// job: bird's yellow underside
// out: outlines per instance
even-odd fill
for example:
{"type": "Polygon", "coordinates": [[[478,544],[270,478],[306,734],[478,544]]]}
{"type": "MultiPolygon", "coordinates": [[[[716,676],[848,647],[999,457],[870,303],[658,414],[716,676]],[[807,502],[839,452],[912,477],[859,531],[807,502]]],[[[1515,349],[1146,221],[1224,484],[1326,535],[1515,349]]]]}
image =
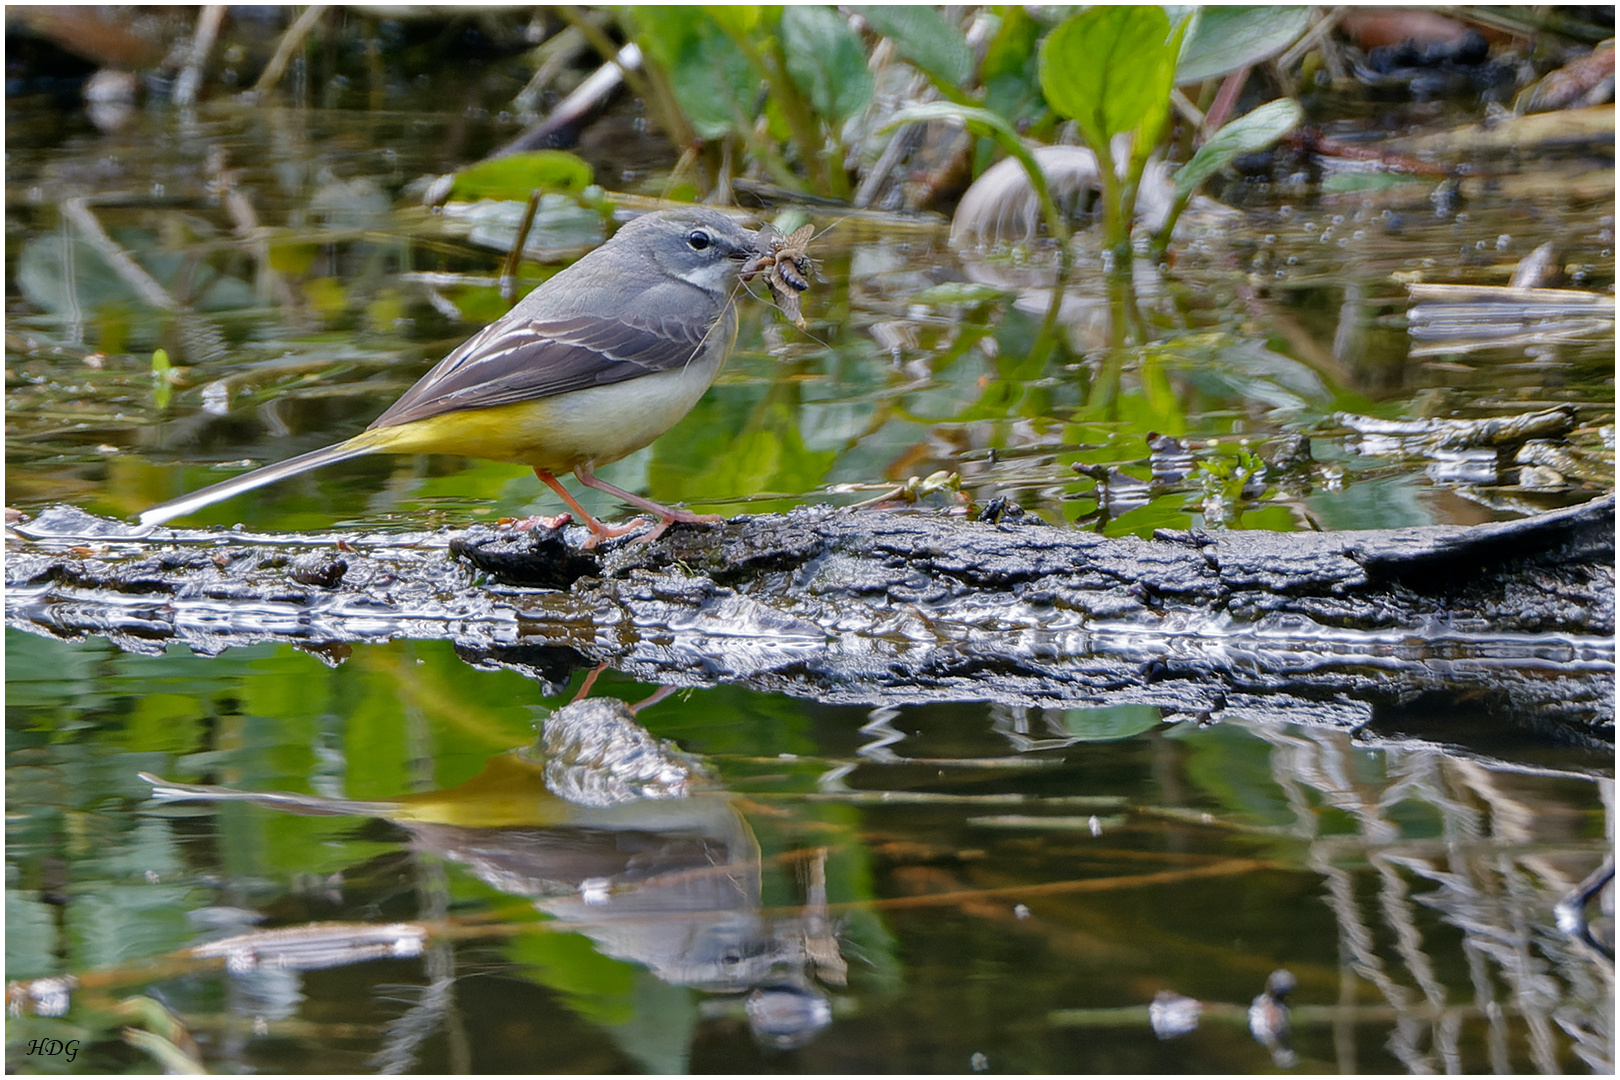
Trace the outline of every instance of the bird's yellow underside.
{"type": "Polygon", "coordinates": [[[708,363],[695,363],[685,368],[527,402],[451,412],[395,426],[370,430],[351,439],[347,445],[383,452],[448,454],[519,463],[554,473],[568,473],[582,464],[603,466],[646,446],[680,420],[703,395],[724,352],[719,350],[708,363]]]}

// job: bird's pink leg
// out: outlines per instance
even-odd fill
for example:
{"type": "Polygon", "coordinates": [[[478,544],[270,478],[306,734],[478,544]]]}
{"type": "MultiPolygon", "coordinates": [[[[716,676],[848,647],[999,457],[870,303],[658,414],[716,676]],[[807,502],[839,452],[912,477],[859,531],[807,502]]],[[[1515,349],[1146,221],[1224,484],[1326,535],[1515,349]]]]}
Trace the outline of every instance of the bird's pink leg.
{"type": "MultiPolygon", "coordinates": [[[[575,468],[575,475],[582,484],[613,495],[632,505],[655,515],[660,519],[660,524],[650,532],[637,537],[632,543],[648,543],[658,538],[672,523],[717,524],[724,520],[720,515],[700,515],[681,508],[668,507],[624,490],[597,478],[588,465],[581,465],[575,468]]],[[[560,486],[552,479],[551,485],[560,491],[560,486]]],[[[567,499],[571,506],[579,506],[571,499],[567,499]]]]}
{"type": "MultiPolygon", "coordinates": [[[[633,531],[642,524],[639,520],[619,526],[607,526],[600,522],[583,507],[552,474],[536,467],[534,471],[539,479],[557,493],[593,534],[583,546],[587,549],[593,548],[603,540],[621,536],[633,531]]],[[[600,482],[592,484],[581,475],[580,480],[591,486],[599,486],[600,482]]],[[[607,490],[624,495],[616,489],[608,486],[607,490]]],[[[580,474],[580,470],[576,470],[576,475],[580,474]]],[[[587,474],[588,470],[581,467],[587,474]]]]}

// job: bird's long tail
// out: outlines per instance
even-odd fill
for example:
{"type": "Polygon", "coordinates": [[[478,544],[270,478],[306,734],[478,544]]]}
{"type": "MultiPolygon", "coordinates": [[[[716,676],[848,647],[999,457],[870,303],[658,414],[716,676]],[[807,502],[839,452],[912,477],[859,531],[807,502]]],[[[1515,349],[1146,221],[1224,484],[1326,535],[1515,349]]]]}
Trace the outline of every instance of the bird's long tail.
{"type": "Polygon", "coordinates": [[[142,526],[157,525],[237,495],[306,471],[375,452],[376,447],[361,438],[357,438],[282,461],[198,490],[148,509],[139,515],[142,526]]]}

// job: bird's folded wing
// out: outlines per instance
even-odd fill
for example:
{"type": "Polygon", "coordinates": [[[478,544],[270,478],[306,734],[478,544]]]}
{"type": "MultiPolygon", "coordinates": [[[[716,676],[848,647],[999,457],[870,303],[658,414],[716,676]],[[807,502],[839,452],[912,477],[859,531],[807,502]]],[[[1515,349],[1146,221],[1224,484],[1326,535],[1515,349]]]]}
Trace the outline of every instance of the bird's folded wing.
{"type": "Polygon", "coordinates": [[[629,316],[613,319],[583,316],[537,321],[498,321],[453,351],[388,409],[370,427],[391,427],[451,412],[531,401],[575,390],[618,383],[657,372],[682,368],[696,357],[717,320],[696,324],[687,320],[629,316]]]}

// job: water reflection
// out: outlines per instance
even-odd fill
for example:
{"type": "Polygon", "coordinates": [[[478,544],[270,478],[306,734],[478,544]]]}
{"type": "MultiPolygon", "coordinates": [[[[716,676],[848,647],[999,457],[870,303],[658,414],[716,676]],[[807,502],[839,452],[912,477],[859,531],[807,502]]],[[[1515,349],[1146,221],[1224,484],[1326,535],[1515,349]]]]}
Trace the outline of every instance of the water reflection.
{"type": "MultiPolygon", "coordinates": [[[[826,849],[792,853],[788,858],[804,887],[803,907],[787,915],[762,910],[760,844],[730,795],[706,778],[699,762],[646,732],[624,701],[603,697],[576,701],[547,718],[537,744],[491,759],[482,773],[454,789],[367,802],[170,783],[144,773],[159,801],[247,801],[302,815],[376,815],[404,829],[415,852],[456,863],[503,893],[532,900],[536,909],[591,940],[602,955],[638,965],[665,983],[720,994],[748,994],[743,1011],[757,1040],[779,1050],[805,1045],[833,1021],[831,1005],[819,985],[843,987],[849,971],[827,908],[826,849]]],[[[430,931],[420,924],[316,925],[234,935],[190,949],[194,958],[222,957],[231,975],[313,970],[377,959],[421,956],[430,931]]]]}
{"type": "Polygon", "coordinates": [[[1612,787],[1604,754],[1570,751],[1546,765],[1511,764],[1408,739],[1369,746],[1346,731],[1272,722],[1168,723],[1159,710],[951,705],[832,709],[724,687],[630,711],[637,690],[622,680],[554,713],[523,749],[469,757],[467,745],[518,741],[534,685],[509,671],[473,671],[447,646],[361,646],[336,670],[290,650],[233,651],[218,659],[121,656],[94,642],[66,648],[74,663],[13,673],[8,761],[8,970],[13,986],[13,1038],[62,1037],[71,1020],[97,1068],[117,1062],[118,1032],[95,1021],[127,994],[155,996],[183,1016],[206,1065],[300,1070],[504,1068],[543,1060],[564,1068],[832,1071],[967,1067],[973,1055],[1018,1071],[1106,1071],[1129,1059],[1149,1071],[1254,1071],[1286,1050],[1308,1071],[1568,1070],[1612,1061],[1612,888],[1599,868],[1612,844],[1612,787]],[[1249,1014],[1271,971],[1292,972],[1288,1041],[1256,1042],[1249,1014]],[[231,789],[162,781],[157,805],[137,775],[228,780],[231,789]]]}

